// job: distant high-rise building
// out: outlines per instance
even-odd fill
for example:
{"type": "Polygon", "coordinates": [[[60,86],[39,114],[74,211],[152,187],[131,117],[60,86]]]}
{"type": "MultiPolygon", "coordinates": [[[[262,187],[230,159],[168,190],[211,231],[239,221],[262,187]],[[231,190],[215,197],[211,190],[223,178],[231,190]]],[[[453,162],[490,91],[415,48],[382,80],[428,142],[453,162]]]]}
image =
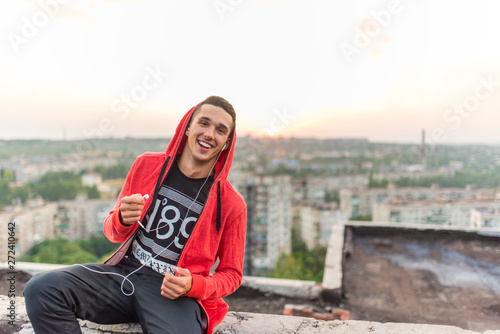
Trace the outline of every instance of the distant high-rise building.
{"type": "Polygon", "coordinates": [[[423,225],[427,224],[447,226],[478,228],[489,227],[499,227],[499,218],[498,212],[500,205],[498,202],[490,201],[479,201],[463,200],[465,201],[447,202],[420,202],[401,204],[382,203],[374,205],[374,210],[373,221],[388,221],[394,223],[417,224],[423,225]]]}
{"type": "Polygon", "coordinates": [[[244,275],[267,275],[275,266],[281,253],[291,254],[292,194],[291,176],[287,175],[261,175],[241,174],[237,176],[233,175],[231,182],[244,197],[247,205],[247,239],[245,251],[245,260],[244,275]]]}
{"type": "Polygon", "coordinates": [[[320,205],[302,204],[294,208],[297,212],[298,225],[295,232],[300,236],[301,240],[306,244],[307,249],[311,250],[316,247],[323,246],[327,246],[331,235],[333,226],[340,223],[348,220],[347,214],[328,205],[320,205]]]}
{"type": "Polygon", "coordinates": [[[451,225],[464,226],[469,224],[471,207],[479,207],[493,203],[498,203],[498,199],[495,199],[495,191],[491,189],[474,189],[470,187],[462,188],[443,188],[436,184],[430,187],[397,187],[392,183],[386,188],[372,188],[360,187],[356,189],[341,189],[340,194],[340,209],[348,214],[349,218],[354,218],[371,216],[373,221],[384,221],[414,223],[421,223],[425,222],[451,225]],[[455,205],[458,210],[451,210],[455,205]],[[459,208],[463,205],[463,210],[459,208]]]}
{"type": "Polygon", "coordinates": [[[57,231],[58,235],[63,236],[71,240],[78,239],[87,239],[91,236],[101,234],[103,230],[103,222],[116,203],[116,199],[94,199],[90,200],[87,199],[83,200],[71,200],[59,201],[58,204],[57,218],[58,222],[57,231]]]}
{"type": "MultiPolygon", "coordinates": [[[[5,211],[0,214],[0,224],[5,227],[0,233],[0,244],[5,250],[7,247],[7,233],[11,231],[11,235],[15,240],[8,245],[14,247],[16,257],[23,255],[34,245],[46,239],[51,239],[56,236],[57,216],[57,202],[44,204],[41,200],[33,200],[22,207],[17,207],[10,211],[5,211]],[[12,230],[7,230],[8,226],[12,226],[12,230]]],[[[7,262],[7,252],[5,252],[1,262],[7,262]]]]}
{"type": "MultiPolygon", "coordinates": [[[[46,239],[53,239],[59,236],[65,237],[71,240],[78,239],[86,239],[93,235],[98,235],[102,233],[104,220],[110,211],[114,206],[116,200],[103,200],[99,199],[91,200],[70,200],[55,202],[45,202],[41,199],[31,200],[21,206],[17,206],[5,211],[0,212],[0,225],[7,227],[10,222],[14,231],[9,231],[6,228],[0,232],[0,246],[6,249],[8,238],[7,232],[11,232],[15,249],[16,256],[20,256],[26,254],[31,247],[46,239]]],[[[1,261],[6,263],[6,257],[1,261]]]]}
{"type": "Polygon", "coordinates": [[[497,206],[491,205],[488,207],[475,207],[471,209],[470,218],[470,227],[475,228],[488,228],[492,227],[500,228],[500,204],[495,205],[497,206]]]}

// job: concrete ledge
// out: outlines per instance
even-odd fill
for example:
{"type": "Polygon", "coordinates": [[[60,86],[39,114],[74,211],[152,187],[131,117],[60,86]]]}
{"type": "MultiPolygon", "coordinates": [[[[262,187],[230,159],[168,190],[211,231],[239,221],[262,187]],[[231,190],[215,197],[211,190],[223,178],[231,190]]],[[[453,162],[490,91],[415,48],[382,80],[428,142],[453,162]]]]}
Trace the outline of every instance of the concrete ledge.
{"type": "MultiPolygon", "coordinates": [[[[22,271],[27,273],[31,275],[34,275],[38,273],[50,270],[53,270],[65,267],[68,265],[47,264],[43,263],[26,262],[22,262],[16,261],[15,271],[22,271]]],[[[0,269],[9,269],[9,264],[6,262],[0,262],[0,269]]]]}
{"type": "Polygon", "coordinates": [[[242,286],[247,287],[266,293],[272,293],[288,297],[308,299],[315,299],[319,297],[322,290],[321,285],[313,281],[309,281],[285,279],[248,276],[244,276],[242,282],[242,286]]]}
{"type": "Polygon", "coordinates": [[[323,279],[322,288],[331,291],[341,291],[342,287],[342,280],[343,276],[342,273],[343,255],[345,227],[345,223],[339,223],[332,226],[332,230],[328,245],[323,279]]]}
{"type": "MultiPolygon", "coordinates": [[[[342,334],[372,333],[379,334],[478,334],[481,333],[465,330],[451,326],[425,325],[397,323],[378,323],[366,321],[338,321],[324,321],[301,317],[235,312],[229,312],[221,324],[217,326],[214,333],[219,334],[269,334],[273,333],[294,334],[325,334],[329,333],[342,334]]],[[[24,300],[21,296],[11,300],[6,296],[0,296],[0,309],[2,310],[0,318],[0,333],[25,334],[33,334],[34,332],[26,314],[24,300]],[[14,313],[9,311],[10,305],[14,305],[14,313]]],[[[139,324],[100,325],[87,321],[80,321],[83,334],[142,334],[139,324]]],[[[482,334],[500,334],[500,330],[489,330],[482,334]]]]}

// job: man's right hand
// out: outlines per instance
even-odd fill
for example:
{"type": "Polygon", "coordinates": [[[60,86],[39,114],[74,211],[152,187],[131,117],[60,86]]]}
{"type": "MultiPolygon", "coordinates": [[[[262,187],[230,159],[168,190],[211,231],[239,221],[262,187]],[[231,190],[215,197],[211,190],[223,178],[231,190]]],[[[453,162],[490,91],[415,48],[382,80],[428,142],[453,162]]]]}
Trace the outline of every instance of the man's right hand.
{"type": "Polygon", "coordinates": [[[144,207],[145,200],[141,194],[132,194],[134,195],[122,197],[119,210],[120,214],[120,219],[123,225],[129,226],[138,221],[141,217],[142,212],[144,207]]]}

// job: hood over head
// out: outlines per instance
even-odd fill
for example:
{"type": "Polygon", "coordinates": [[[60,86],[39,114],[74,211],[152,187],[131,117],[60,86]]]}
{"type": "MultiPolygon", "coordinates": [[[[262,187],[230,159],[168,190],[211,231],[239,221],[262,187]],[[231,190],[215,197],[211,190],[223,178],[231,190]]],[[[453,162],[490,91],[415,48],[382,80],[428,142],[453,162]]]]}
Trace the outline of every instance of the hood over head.
{"type": "MultiPolygon", "coordinates": [[[[170,156],[171,159],[182,153],[187,141],[187,135],[185,134],[196,107],[200,104],[198,104],[193,107],[183,116],[176,129],[175,133],[166,150],[166,158],[170,156]]],[[[229,144],[225,148],[220,154],[214,168],[214,179],[227,179],[230,168],[231,167],[234,154],[234,149],[236,141],[236,129],[234,129],[230,138],[229,144]]]]}

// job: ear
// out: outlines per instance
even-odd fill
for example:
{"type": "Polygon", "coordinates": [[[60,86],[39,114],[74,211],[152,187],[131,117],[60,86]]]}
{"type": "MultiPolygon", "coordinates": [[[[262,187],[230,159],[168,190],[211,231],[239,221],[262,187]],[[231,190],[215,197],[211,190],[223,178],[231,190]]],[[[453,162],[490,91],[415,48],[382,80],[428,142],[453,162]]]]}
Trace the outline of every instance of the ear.
{"type": "Polygon", "coordinates": [[[228,139],[224,145],[222,149],[223,150],[227,148],[229,148],[231,141],[231,139],[228,139]]]}

